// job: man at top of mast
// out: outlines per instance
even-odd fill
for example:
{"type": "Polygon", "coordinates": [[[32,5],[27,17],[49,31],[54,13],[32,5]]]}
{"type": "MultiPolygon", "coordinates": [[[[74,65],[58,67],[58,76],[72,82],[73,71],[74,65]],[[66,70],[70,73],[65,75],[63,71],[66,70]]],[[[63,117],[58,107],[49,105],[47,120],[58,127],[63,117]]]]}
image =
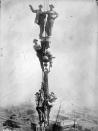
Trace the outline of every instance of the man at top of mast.
{"type": "Polygon", "coordinates": [[[54,22],[54,20],[58,17],[58,13],[52,9],[54,9],[54,6],[51,4],[50,6],[49,4],[50,10],[49,10],[45,13],[48,15],[46,23],[45,29],[47,36],[51,36],[52,34],[52,30],[54,22]]]}
{"type": "Polygon", "coordinates": [[[36,10],[31,6],[33,5],[29,5],[30,8],[33,13],[36,13],[35,22],[35,23],[39,25],[40,29],[40,32],[39,37],[41,38],[44,31],[44,28],[46,15],[43,11],[42,9],[43,7],[41,4],[37,7],[40,7],[36,10]]]}

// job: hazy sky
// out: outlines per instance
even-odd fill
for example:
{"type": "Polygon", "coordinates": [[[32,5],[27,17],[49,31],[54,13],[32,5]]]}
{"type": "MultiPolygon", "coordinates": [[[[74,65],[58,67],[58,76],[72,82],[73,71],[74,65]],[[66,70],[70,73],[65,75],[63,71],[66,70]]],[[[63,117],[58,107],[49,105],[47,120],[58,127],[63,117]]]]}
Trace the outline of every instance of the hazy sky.
{"type": "MultiPolygon", "coordinates": [[[[59,13],[59,17],[56,19],[53,30],[53,35],[51,45],[51,52],[56,58],[53,63],[53,67],[49,76],[49,86],[50,90],[55,92],[58,98],[64,101],[65,105],[72,104],[98,108],[98,99],[97,92],[98,94],[97,80],[98,76],[97,65],[97,36],[98,28],[97,30],[98,22],[98,8],[93,0],[61,0],[53,0],[51,1],[55,6],[55,10],[59,13]]],[[[0,56],[0,105],[3,106],[14,104],[19,104],[26,101],[30,99],[34,100],[34,93],[40,88],[41,82],[41,72],[40,65],[32,46],[34,42],[32,42],[34,38],[38,38],[39,32],[39,28],[34,22],[35,15],[30,10],[28,5],[32,4],[34,8],[38,8],[37,7],[39,3],[44,4],[44,0],[2,0],[1,19],[1,28],[2,34],[0,46],[1,53],[0,56]]]]}

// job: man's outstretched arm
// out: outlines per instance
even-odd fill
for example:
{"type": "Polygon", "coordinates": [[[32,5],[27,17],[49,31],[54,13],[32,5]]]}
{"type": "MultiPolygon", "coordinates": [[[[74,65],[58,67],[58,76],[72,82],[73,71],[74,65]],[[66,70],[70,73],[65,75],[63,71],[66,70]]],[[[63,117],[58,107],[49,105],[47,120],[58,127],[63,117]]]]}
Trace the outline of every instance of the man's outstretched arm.
{"type": "Polygon", "coordinates": [[[37,13],[37,10],[33,10],[35,9],[31,6],[33,5],[29,5],[30,8],[33,13],[37,13]]]}

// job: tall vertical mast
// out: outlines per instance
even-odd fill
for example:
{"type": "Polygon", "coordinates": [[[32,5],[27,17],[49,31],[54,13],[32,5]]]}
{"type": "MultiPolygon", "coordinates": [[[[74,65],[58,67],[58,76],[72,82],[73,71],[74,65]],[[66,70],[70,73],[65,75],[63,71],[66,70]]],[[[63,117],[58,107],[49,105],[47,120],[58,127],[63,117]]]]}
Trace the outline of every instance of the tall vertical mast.
{"type": "Polygon", "coordinates": [[[40,30],[39,38],[40,40],[40,44],[39,44],[37,39],[34,39],[33,41],[35,50],[41,66],[42,74],[42,84],[40,90],[35,94],[36,96],[36,109],[38,113],[39,119],[39,123],[40,127],[47,127],[49,124],[50,112],[53,105],[52,104],[56,99],[55,95],[52,91],[51,93],[49,92],[48,81],[48,77],[50,70],[52,66],[52,61],[54,57],[52,55],[48,50],[49,47],[50,49],[50,44],[51,40],[50,39],[52,34],[52,30],[54,22],[58,15],[57,15],[56,11],[53,10],[54,6],[52,5],[53,4],[49,5],[49,0],[45,0],[44,3],[44,11],[42,10],[43,6],[41,5],[37,6],[40,8],[37,10],[33,10],[35,9],[31,6],[33,5],[29,5],[30,8],[33,13],[36,13],[35,23],[39,26],[40,30]],[[51,9],[48,9],[49,8],[51,9]]]}

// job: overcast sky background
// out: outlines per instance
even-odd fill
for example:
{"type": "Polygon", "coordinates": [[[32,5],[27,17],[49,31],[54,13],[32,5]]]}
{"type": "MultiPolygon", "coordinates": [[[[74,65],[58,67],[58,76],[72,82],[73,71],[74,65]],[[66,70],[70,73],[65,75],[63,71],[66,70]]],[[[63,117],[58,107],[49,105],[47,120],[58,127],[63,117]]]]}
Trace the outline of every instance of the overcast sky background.
{"type": "MultiPolygon", "coordinates": [[[[56,58],[53,63],[53,67],[49,76],[49,85],[50,91],[55,92],[58,98],[66,104],[62,105],[65,107],[70,107],[70,105],[74,105],[85,106],[90,107],[88,108],[98,109],[98,92],[97,81],[98,77],[97,58],[98,46],[97,48],[98,18],[98,8],[96,5],[94,0],[51,0],[55,6],[55,10],[59,13],[59,17],[56,19],[53,30],[53,34],[51,46],[51,52],[56,58]]],[[[41,82],[41,71],[39,62],[33,49],[33,42],[32,42],[34,38],[38,38],[39,32],[39,28],[34,22],[35,15],[30,10],[28,5],[32,4],[35,9],[37,8],[38,4],[44,4],[44,0],[2,0],[1,17],[1,30],[2,34],[0,46],[1,53],[0,54],[0,106],[17,105],[30,100],[34,101],[34,93],[40,88],[41,82]]]]}

